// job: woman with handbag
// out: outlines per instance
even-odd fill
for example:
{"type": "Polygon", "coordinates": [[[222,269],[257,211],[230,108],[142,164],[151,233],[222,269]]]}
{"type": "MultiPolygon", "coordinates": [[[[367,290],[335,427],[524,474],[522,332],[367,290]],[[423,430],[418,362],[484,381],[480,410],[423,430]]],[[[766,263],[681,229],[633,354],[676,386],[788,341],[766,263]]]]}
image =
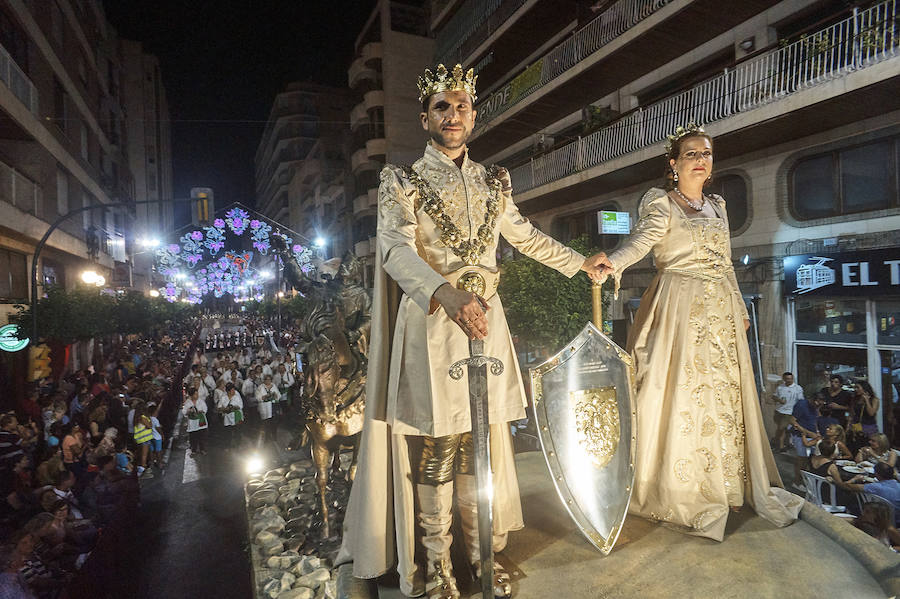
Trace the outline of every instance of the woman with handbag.
{"type": "Polygon", "coordinates": [[[187,418],[187,431],[189,435],[191,454],[191,458],[201,454],[206,454],[206,439],[208,427],[207,416],[207,405],[205,401],[199,398],[198,388],[190,387],[186,391],[187,396],[184,402],[182,410],[183,415],[187,418]]]}

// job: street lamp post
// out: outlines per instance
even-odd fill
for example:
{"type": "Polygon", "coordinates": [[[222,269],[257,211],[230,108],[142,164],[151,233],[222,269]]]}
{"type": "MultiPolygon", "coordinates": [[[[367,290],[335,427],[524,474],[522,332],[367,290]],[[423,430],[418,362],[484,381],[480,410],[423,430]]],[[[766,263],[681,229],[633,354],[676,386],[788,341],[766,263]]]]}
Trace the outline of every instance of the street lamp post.
{"type": "Polygon", "coordinates": [[[31,277],[31,304],[32,326],[32,339],[38,341],[38,324],[37,313],[38,295],[37,288],[38,284],[37,267],[41,253],[52,233],[65,221],[72,216],[96,209],[101,209],[105,210],[110,208],[127,207],[146,204],[175,203],[182,203],[196,201],[190,198],[184,199],[173,199],[163,200],[146,200],[90,205],[73,209],[56,219],[47,230],[36,246],[32,260],[31,277]]]}

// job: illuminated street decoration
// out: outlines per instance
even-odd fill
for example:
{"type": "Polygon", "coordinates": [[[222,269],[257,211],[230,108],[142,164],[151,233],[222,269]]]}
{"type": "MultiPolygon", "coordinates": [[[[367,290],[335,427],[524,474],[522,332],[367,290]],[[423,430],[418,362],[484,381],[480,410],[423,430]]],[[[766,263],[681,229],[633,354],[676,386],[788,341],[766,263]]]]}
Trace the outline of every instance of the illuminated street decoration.
{"type": "MultiPolygon", "coordinates": [[[[218,298],[230,293],[238,301],[253,299],[262,299],[263,278],[257,270],[251,266],[255,252],[266,256],[271,248],[271,236],[280,236],[291,249],[293,257],[301,271],[305,273],[311,270],[312,251],[304,245],[294,243],[291,237],[274,230],[272,226],[260,219],[252,219],[246,210],[236,207],[227,211],[224,218],[216,218],[210,226],[188,232],[181,236],[178,243],[167,244],[157,251],[157,270],[166,280],[165,286],[159,289],[160,295],[170,302],[181,301],[198,304],[208,293],[218,298]],[[228,231],[238,237],[249,231],[254,252],[237,249],[226,251],[223,256],[219,253],[226,248],[226,235],[228,231]]],[[[276,263],[281,264],[281,257],[275,256],[276,263]]]]}

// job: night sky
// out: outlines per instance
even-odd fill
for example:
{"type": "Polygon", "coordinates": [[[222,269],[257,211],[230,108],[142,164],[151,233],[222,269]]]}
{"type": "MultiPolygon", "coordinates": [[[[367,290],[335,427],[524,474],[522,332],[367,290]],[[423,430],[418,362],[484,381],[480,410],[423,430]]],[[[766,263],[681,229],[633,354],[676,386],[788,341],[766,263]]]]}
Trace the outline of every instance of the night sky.
{"type": "Polygon", "coordinates": [[[376,0],[179,0],[103,0],[107,16],[121,37],[143,42],[145,51],[159,58],[171,114],[174,187],[175,197],[188,197],[191,186],[213,187],[218,207],[238,200],[252,206],[254,202],[254,155],[275,96],[291,81],[305,81],[347,87],[347,70],[353,58],[353,45],[376,0]]]}

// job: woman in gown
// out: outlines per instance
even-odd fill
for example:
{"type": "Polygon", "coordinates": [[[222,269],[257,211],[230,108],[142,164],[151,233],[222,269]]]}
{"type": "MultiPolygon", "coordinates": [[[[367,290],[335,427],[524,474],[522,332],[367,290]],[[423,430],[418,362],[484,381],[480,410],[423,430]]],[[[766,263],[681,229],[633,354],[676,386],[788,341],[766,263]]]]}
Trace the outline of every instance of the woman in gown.
{"type": "Polygon", "coordinates": [[[643,296],[627,343],[636,367],[637,441],[634,488],[630,512],[666,524],[687,533],[722,541],[729,512],[747,503],[762,517],[781,527],[795,520],[804,501],[784,490],[763,426],[745,331],[750,322],[733,270],[725,201],[720,196],[703,194],[703,187],[712,175],[713,141],[701,128],[692,125],[669,137],[667,190],[652,187],[640,200],[638,224],[622,248],[610,255],[617,287],[622,271],[652,251],[658,273],[643,296]]]}

